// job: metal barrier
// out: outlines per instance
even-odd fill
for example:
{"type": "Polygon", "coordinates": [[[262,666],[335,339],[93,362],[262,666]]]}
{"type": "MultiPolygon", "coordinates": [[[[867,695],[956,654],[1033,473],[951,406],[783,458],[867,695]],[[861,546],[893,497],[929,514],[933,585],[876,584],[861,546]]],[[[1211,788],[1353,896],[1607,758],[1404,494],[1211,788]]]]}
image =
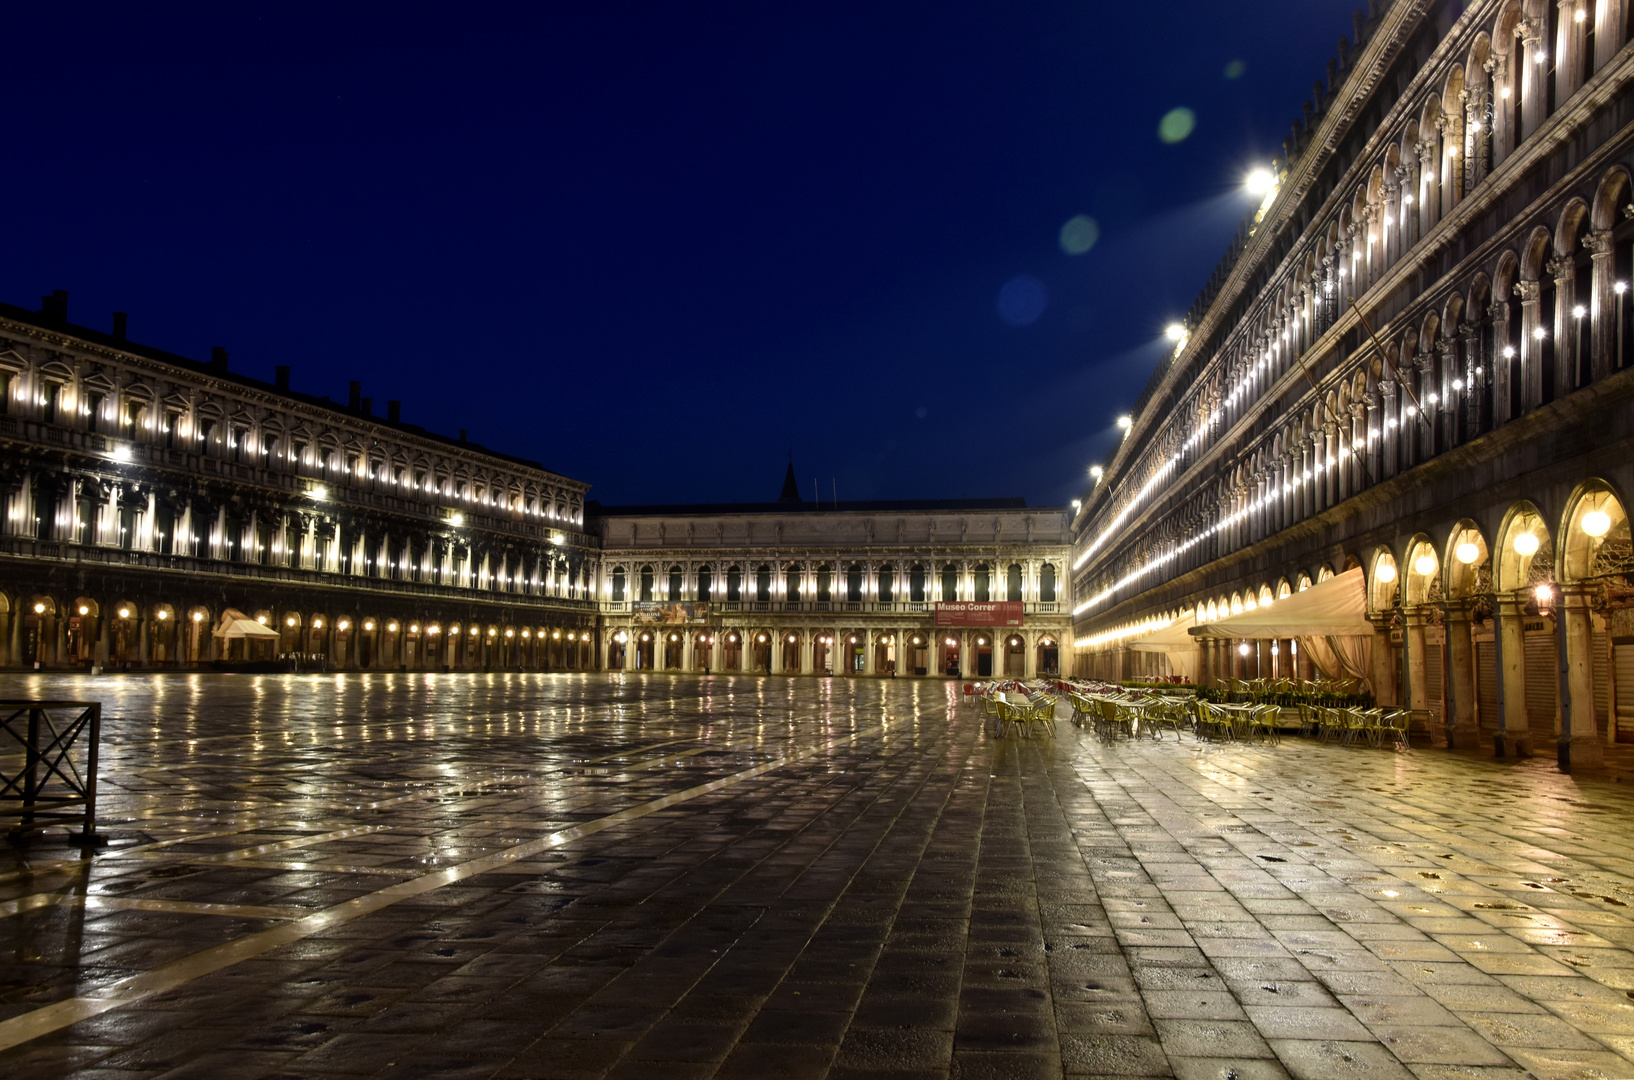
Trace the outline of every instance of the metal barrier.
{"type": "Polygon", "coordinates": [[[13,838],[60,824],[81,825],[76,843],[96,844],[95,818],[101,703],[58,701],[0,701],[0,810],[0,815],[21,819],[9,832],[13,838]],[[13,775],[9,770],[19,764],[22,768],[13,775]]]}

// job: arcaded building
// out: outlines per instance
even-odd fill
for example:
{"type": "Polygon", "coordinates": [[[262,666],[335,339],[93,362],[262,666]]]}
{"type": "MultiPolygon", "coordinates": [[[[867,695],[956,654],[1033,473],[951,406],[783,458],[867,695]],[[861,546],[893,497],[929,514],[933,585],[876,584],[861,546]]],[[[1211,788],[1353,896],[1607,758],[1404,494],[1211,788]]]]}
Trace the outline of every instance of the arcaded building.
{"type": "Polygon", "coordinates": [[[127,341],[122,315],[106,334],[69,323],[66,294],[54,294],[35,312],[0,304],[0,477],[6,509],[0,540],[0,661],[13,669],[184,670],[247,665],[283,670],[652,670],[876,675],[1031,674],[1060,670],[1067,633],[1067,515],[1012,499],[825,505],[801,502],[796,491],[771,504],[586,508],[588,486],[528,461],[404,423],[394,400],[381,417],[355,382],[345,403],[292,391],[286,366],[270,385],[232,372],[224,349],[202,363],[127,341]]]}
{"type": "MultiPolygon", "coordinates": [[[[1166,654],[1131,648],[1156,628],[1215,622],[1358,567],[1374,635],[1365,670],[1325,673],[1365,679],[1380,701],[1414,709],[1420,729],[1439,741],[1508,753],[1557,752],[1562,766],[1599,761],[1604,744],[1634,737],[1634,561],[1625,509],[1634,477],[1634,329],[1628,285],[1634,277],[1634,105],[1628,0],[1379,3],[1327,69],[1275,168],[1276,183],[1176,332],[1180,344],[1150,380],[1125,437],[1073,523],[1075,669],[1107,677],[1165,670],[1166,654]]],[[[1202,680],[1311,673],[1297,642],[1199,638],[1191,661],[1202,680]]]]}
{"type": "Polygon", "coordinates": [[[122,315],[106,335],[69,323],[66,294],[57,293],[36,312],[0,305],[0,481],[6,507],[0,534],[0,639],[8,666],[103,669],[199,667],[220,660],[283,660],[314,667],[408,670],[594,666],[596,545],[584,526],[585,485],[540,466],[404,423],[394,400],[380,417],[355,382],[347,403],[293,392],[285,366],[271,385],[232,372],[224,349],[201,363],[127,341],[122,315]],[[250,637],[220,635],[223,624],[266,628],[250,637]]]}
{"type": "Polygon", "coordinates": [[[608,666],[627,670],[754,671],[776,674],[1029,677],[1061,670],[1070,624],[1066,599],[1067,515],[1059,509],[1027,507],[1023,499],[824,503],[802,501],[791,466],[778,501],[756,504],[592,508],[601,543],[603,634],[608,666]]]}

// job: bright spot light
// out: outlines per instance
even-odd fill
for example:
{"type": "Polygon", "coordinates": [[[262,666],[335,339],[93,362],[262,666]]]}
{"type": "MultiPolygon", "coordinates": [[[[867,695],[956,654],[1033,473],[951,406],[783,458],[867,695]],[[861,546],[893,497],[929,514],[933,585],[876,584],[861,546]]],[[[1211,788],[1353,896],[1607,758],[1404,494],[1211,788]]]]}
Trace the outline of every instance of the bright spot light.
{"type": "Polygon", "coordinates": [[[310,489],[309,494],[314,500],[322,500],[327,499],[328,495],[327,488],[322,485],[316,485],[310,489]]]}
{"type": "Polygon", "coordinates": [[[1394,566],[1388,562],[1382,562],[1377,566],[1375,574],[1377,580],[1388,583],[1394,581],[1396,577],[1396,571],[1394,566]]]}
{"type": "Polygon", "coordinates": [[[1245,181],[1245,187],[1249,194],[1262,197],[1270,192],[1275,185],[1275,176],[1270,170],[1263,168],[1257,168],[1250,172],[1245,181]]]}
{"type": "Polygon", "coordinates": [[[132,454],[130,447],[123,445],[116,445],[111,452],[111,456],[117,461],[125,462],[131,460],[132,454]]]}
{"type": "Polygon", "coordinates": [[[1104,474],[1104,468],[1098,464],[1090,467],[1089,472],[1093,479],[1099,480],[1104,474]]]}
{"type": "Polygon", "coordinates": [[[1132,417],[1128,415],[1124,415],[1117,418],[1117,426],[1124,431],[1130,430],[1132,426],[1132,417]]]}
{"type": "Polygon", "coordinates": [[[1188,336],[1186,328],[1182,325],[1178,323],[1171,323],[1165,329],[1164,333],[1168,340],[1177,342],[1182,340],[1188,336]]]}
{"type": "Polygon", "coordinates": [[[1422,576],[1430,576],[1437,570],[1437,564],[1433,555],[1426,554],[1418,557],[1414,564],[1414,569],[1422,576]]]}
{"type": "Polygon", "coordinates": [[[1593,538],[1598,538],[1606,535],[1611,526],[1611,518],[1604,510],[1594,510],[1584,515],[1580,523],[1582,531],[1587,535],[1593,538]]]}
{"type": "Polygon", "coordinates": [[[1540,546],[1539,538],[1535,534],[1527,532],[1518,534],[1514,537],[1512,544],[1515,551],[1522,556],[1531,556],[1536,554],[1540,546]]]}
{"type": "Polygon", "coordinates": [[[1480,558],[1480,550],[1478,545],[1469,541],[1464,541],[1455,547],[1455,556],[1459,562],[1467,565],[1472,564],[1480,558]]]}

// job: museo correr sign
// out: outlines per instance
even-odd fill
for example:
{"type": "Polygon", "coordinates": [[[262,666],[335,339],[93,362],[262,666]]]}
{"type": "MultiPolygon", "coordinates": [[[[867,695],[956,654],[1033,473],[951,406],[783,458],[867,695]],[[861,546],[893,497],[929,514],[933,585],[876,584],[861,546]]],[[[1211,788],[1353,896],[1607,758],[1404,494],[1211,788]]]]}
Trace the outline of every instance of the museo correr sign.
{"type": "Polygon", "coordinates": [[[1023,625],[1024,605],[1018,601],[990,602],[973,602],[939,602],[935,604],[935,625],[941,627],[1019,627],[1023,625]]]}

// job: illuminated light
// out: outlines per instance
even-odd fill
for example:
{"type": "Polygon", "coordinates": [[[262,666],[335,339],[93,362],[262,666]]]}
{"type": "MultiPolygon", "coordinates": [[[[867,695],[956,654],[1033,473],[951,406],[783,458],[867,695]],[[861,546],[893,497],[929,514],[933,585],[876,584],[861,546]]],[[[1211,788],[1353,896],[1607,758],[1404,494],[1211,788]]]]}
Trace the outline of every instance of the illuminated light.
{"type": "Polygon", "coordinates": [[[449,521],[450,525],[457,528],[463,525],[465,520],[463,513],[455,512],[450,516],[449,521]]]}
{"type": "MultiPolygon", "coordinates": [[[[191,617],[193,622],[198,622],[202,621],[203,617],[202,613],[198,612],[194,612],[191,617]]],[[[85,609],[81,609],[82,615],[85,609]]]]}
{"type": "Polygon", "coordinates": [[[1479,120],[1474,120],[1469,122],[1468,127],[1471,132],[1478,132],[1482,130],[1482,122],[1479,120]]]}
{"type": "Polygon", "coordinates": [[[1128,415],[1123,415],[1118,417],[1116,422],[1118,427],[1126,432],[1132,428],[1132,417],[1128,415]]]}
{"type": "Polygon", "coordinates": [[[1244,183],[1245,190],[1251,195],[1264,196],[1273,190],[1276,186],[1276,177],[1269,169],[1261,168],[1256,168],[1249,173],[1244,183]]]}
{"type": "Polygon", "coordinates": [[[1534,329],[1533,335],[1536,340],[1542,340],[1546,338],[1547,332],[1545,328],[1541,326],[1534,329]]]}
{"type": "Polygon", "coordinates": [[[1455,390],[1462,390],[1464,387],[1464,381],[1460,378],[1458,379],[1454,379],[1452,383],[1452,388],[1455,390]]]}
{"type": "Polygon", "coordinates": [[[373,620],[366,620],[362,628],[367,631],[373,631],[375,628],[375,624],[373,620]]]}
{"type": "Polygon", "coordinates": [[[1459,152],[1457,145],[1450,145],[1447,149],[1447,153],[1449,157],[1457,157],[1459,152]]]}
{"type": "Polygon", "coordinates": [[[1251,650],[1249,645],[1245,641],[1239,645],[1238,649],[1239,655],[1246,657],[1250,654],[1251,650]]]}
{"type": "Polygon", "coordinates": [[[89,610],[88,606],[82,605],[78,607],[78,614],[84,616],[89,614],[89,610]]]}
{"type": "Polygon", "coordinates": [[[350,624],[349,620],[342,619],[337,625],[337,630],[345,630],[349,628],[350,624]]]}
{"type": "Polygon", "coordinates": [[[640,636],[642,641],[647,641],[651,640],[649,634],[644,633],[640,636]]]}
{"type": "Polygon", "coordinates": [[[1626,292],[1628,288],[1628,283],[1624,281],[1616,281],[1613,287],[1615,293],[1620,296],[1626,292]]]}
{"type": "Polygon", "coordinates": [[[1168,340],[1177,342],[1182,340],[1188,336],[1186,328],[1182,325],[1177,323],[1173,323],[1168,325],[1165,329],[1165,336],[1168,340]]]}
{"type": "Polygon", "coordinates": [[[1505,346],[1502,352],[1502,356],[1507,359],[1512,359],[1515,355],[1515,349],[1511,346],[1505,346]]]}
{"type": "Polygon", "coordinates": [[[1522,556],[1531,556],[1536,554],[1540,547],[1540,540],[1535,534],[1528,532],[1518,533],[1513,539],[1512,544],[1515,551],[1522,556]]]}
{"type": "Polygon", "coordinates": [[[1574,15],[1574,21],[1581,22],[1586,21],[1587,15],[1587,9],[1579,6],[1574,15]]]}
{"type": "Polygon", "coordinates": [[[488,636],[495,636],[497,631],[495,627],[490,627],[488,631],[488,636]]]}
{"type": "Polygon", "coordinates": [[[397,632],[399,628],[396,622],[390,622],[387,627],[388,632],[397,632]]]}
{"type": "Polygon", "coordinates": [[[1437,562],[1433,555],[1425,554],[1420,556],[1415,560],[1414,567],[1415,571],[1422,576],[1431,576],[1437,570],[1437,562]]]}
{"type": "Polygon", "coordinates": [[[1475,563],[1480,557],[1480,548],[1475,542],[1465,541],[1458,544],[1455,549],[1455,556],[1460,563],[1467,565],[1475,563]]]}
{"type": "Polygon", "coordinates": [[[793,643],[796,641],[796,637],[793,635],[789,635],[787,639],[789,643],[793,643]]]}
{"type": "Polygon", "coordinates": [[[322,485],[316,485],[310,489],[309,493],[310,497],[316,500],[323,500],[328,498],[328,492],[326,487],[322,485]]]}
{"type": "Polygon", "coordinates": [[[1394,581],[1397,575],[1394,565],[1388,562],[1380,562],[1376,568],[1375,572],[1375,576],[1378,581],[1388,583],[1394,581]]]}
{"type": "Polygon", "coordinates": [[[1410,193],[1403,195],[1402,201],[1404,206],[1411,206],[1414,202],[1414,196],[1410,193]]]}
{"type": "Polygon", "coordinates": [[[168,619],[169,614],[166,610],[161,610],[156,613],[157,618],[162,621],[168,619]]]}
{"type": "Polygon", "coordinates": [[[1090,466],[1089,473],[1097,482],[1104,474],[1104,469],[1101,465],[1090,466]]]}
{"type": "Polygon", "coordinates": [[[294,617],[290,617],[286,619],[286,626],[292,627],[296,625],[296,621],[294,617]]]}
{"type": "Polygon", "coordinates": [[[45,612],[46,608],[44,603],[37,603],[33,606],[36,614],[42,614],[45,612]]]}
{"type": "Polygon", "coordinates": [[[1546,605],[1552,600],[1552,589],[1550,585],[1546,584],[1539,584],[1534,590],[1534,595],[1536,600],[1539,605],[1546,605]]]}
{"type": "Polygon", "coordinates": [[[130,614],[129,608],[122,607],[118,609],[117,613],[120,618],[128,618],[130,614]]]}
{"type": "Polygon", "coordinates": [[[1572,314],[1574,318],[1581,319],[1587,314],[1587,309],[1582,305],[1575,305],[1572,309],[1572,314]]]}
{"type": "Polygon", "coordinates": [[[521,635],[523,638],[527,638],[531,637],[531,629],[524,628],[521,635]]]}
{"type": "Polygon", "coordinates": [[[1535,61],[1540,64],[1547,62],[1547,53],[1540,49],[1535,55],[1535,61]]]}
{"type": "Polygon", "coordinates": [[[1081,500],[1076,500],[1072,500],[1071,505],[1074,510],[1080,509],[1082,505],[1081,500]]]}
{"type": "Polygon", "coordinates": [[[1605,536],[1611,527],[1611,518],[1605,511],[1596,509],[1585,514],[1581,520],[1580,527],[1585,534],[1593,538],[1597,538],[1605,536]]]}
{"type": "Polygon", "coordinates": [[[1511,97],[1511,88],[1506,86],[1500,90],[1500,98],[1507,99],[1511,97]]]}

